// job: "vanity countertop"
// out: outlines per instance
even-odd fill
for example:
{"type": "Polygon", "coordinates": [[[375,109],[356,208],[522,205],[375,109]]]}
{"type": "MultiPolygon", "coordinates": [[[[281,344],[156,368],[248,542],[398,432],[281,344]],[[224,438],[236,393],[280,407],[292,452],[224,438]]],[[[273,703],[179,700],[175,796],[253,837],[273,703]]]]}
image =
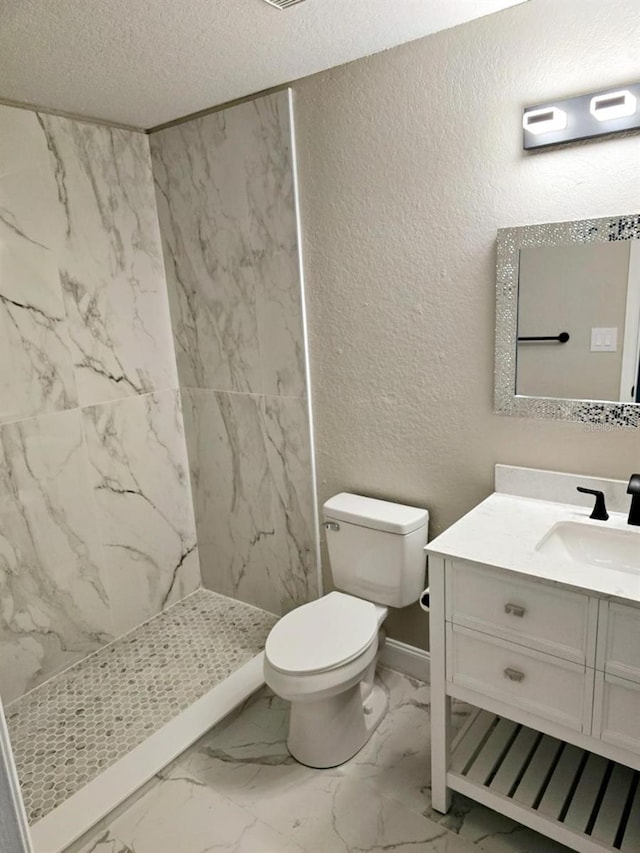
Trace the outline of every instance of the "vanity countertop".
{"type": "Polygon", "coordinates": [[[640,529],[628,526],[626,513],[611,512],[607,522],[589,520],[590,508],[495,492],[426,546],[427,553],[485,564],[544,581],[580,589],[598,595],[623,599],[640,603],[640,572],[624,571],[602,565],[580,564],[539,552],[536,547],[554,525],[560,522],[575,522],[625,531],[638,538],[638,548],[640,552],[640,529]]]}

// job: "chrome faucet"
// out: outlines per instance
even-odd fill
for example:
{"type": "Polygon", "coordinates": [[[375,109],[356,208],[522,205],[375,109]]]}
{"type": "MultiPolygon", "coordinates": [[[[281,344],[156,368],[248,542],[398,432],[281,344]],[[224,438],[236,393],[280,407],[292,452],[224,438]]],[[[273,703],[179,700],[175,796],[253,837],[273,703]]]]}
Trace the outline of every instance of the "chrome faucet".
{"type": "Polygon", "coordinates": [[[630,477],[627,489],[627,493],[632,495],[628,519],[628,525],[640,526],[640,474],[635,473],[630,477]]]}

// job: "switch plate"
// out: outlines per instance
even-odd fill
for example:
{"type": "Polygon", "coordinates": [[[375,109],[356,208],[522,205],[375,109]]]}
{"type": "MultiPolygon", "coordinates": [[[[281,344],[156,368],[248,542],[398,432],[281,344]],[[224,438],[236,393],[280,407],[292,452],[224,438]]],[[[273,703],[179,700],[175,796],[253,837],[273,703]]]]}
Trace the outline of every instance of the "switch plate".
{"type": "Polygon", "coordinates": [[[591,328],[591,352],[617,352],[617,336],[618,330],[615,326],[614,328],[591,328]]]}

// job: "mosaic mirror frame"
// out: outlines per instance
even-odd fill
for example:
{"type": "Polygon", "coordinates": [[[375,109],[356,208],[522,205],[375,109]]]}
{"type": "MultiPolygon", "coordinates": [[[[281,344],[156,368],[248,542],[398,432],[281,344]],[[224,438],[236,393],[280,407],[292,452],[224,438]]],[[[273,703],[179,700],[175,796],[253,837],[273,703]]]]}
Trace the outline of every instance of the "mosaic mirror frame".
{"type": "Polygon", "coordinates": [[[637,428],[640,424],[640,404],[527,396],[516,394],[516,364],[519,256],[520,249],[527,248],[640,239],[640,213],[622,216],[588,219],[499,229],[497,239],[497,259],[494,412],[504,415],[577,422],[592,425],[596,428],[637,428]]]}

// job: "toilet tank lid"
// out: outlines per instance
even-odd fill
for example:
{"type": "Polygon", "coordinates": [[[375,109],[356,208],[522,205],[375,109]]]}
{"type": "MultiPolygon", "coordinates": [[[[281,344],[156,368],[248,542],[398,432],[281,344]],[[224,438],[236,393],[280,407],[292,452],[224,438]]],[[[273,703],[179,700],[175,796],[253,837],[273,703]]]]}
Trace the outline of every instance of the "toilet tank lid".
{"type": "Polygon", "coordinates": [[[326,519],[346,522],[373,529],[399,534],[407,534],[425,526],[428,522],[429,515],[427,510],[349,493],[340,493],[327,500],[323,507],[323,514],[326,519]]]}

